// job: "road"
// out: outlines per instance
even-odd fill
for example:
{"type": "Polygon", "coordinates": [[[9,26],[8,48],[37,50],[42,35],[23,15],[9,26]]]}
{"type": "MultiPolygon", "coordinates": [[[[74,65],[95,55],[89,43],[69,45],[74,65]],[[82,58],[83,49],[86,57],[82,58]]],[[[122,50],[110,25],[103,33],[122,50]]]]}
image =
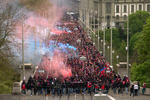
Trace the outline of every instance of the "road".
{"type": "Polygon", "coordinates": [[[88,95],[84,95],[80,94],[79,95],[73,94],[69,96],[68,95],[62,96],[19,96],[5,95],[0,95],[0,99],[1,98],[0,100],[110,100],[112,100],[107,97],[108,96],[104,96],[96,95],[98,96],[91,95],[93,96],[88,95]]]}

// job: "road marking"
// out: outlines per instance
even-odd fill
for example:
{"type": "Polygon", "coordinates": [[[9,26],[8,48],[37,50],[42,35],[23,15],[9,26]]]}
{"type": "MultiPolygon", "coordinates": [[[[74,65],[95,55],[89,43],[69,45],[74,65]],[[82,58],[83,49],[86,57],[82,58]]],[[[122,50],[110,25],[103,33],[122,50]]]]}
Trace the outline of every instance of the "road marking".
{"type": "Polygon", "coordinates": [[[75,100],[76,100],[77,97],[75,93],[75,100]]]}
{"type": "Polygon", "coordinates": [[[108,96],[105,94],[96,94],[93,96],[108,96]]]}
{"type": "Polygon", "coordinates": [[[46,100],[48,100],[48,96],[46,96],[46,100]]]}
{"type": "Polygon", "coordinates": [[[107,95],[109,99],[113,100],[117,100],[115,98],[109,95],[107,95]]]}

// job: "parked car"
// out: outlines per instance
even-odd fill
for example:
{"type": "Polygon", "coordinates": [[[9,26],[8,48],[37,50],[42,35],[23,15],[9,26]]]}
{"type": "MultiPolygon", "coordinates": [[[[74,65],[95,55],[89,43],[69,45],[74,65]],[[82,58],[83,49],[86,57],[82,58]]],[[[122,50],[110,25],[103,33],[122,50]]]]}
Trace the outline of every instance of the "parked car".
{"type": "Polygon", "coordinates": [[[23,82],[14,82],[13,84],[12,93],[13,95],[17,95],[21,94],[21,83],[23,82]]]}

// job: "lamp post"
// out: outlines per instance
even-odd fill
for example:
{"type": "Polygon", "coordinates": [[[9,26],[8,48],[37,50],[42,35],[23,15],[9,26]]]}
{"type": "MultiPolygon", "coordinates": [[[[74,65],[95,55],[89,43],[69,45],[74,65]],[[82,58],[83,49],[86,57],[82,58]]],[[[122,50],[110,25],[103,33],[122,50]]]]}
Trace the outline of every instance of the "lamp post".
{"type": "Polygon", "coordinates": [[[109,48],[111,47],[107,46],[108,52],[108,62],[110,61],[109,52],[109,48]]]}
{"type": "Polygon", "coordinates": [[[100,40],[99,33],[99,26],[100,28],[99,24],[100,26],[99,21],[99,16],[100,18],[99,13],[99,3],[101,2],[98,2],[98,21],[97,19],[98,23],[98,52],[99,50],[99,38],[100,40]]]}
{"type": "Polygon", "coordinates": [[[98,50],[99,52],[100,44],[100,42],[99,44],[100,40],[99,33],[98,34],[98,50]]]}
{"type": "MultiPolygon", "coordinates": [[[[112,21],[111,23],[111,34],[110,38],[111,42],[110,53],[110,63],[112,67],[112,52],[113,54],[112,49],[113,46],[112,39],[113,34],[112,36],[113,33],[112,28],[115,26],[113,22],[112,21]]],[[[112,18],[111,16],[111,22],[112,20],[112,18]]]]}
{"type": "Polygon", "coordinates": [[[128,12],[127,25],[127,48],[126,46],[127,54],[127,74],[130,79],[129,72],[129,6],[128,8],[128,12]]]}
{"type": "Polygon", "coordinates": [[[101,38],[101,49],[103,52],[103,40],[101,38]]]}
{"type": "MultiPolygon", "coordinates": [[[[95,35],[95,43],[97,47],[98,47],[98,41],[97,43],[98,39],[98,35],[95,35]]],[[[97,48],[97,49],[98,49],[98,48],[97,48]]]]}
{"type": "Polygon", "coordinates": [[[117,60],[117,64],[118,63],[119,55],[116,56],[117,60]]]}
{"type": "Polygon", "coordinates": [[[92,44],[95,46],[95,43],[92,44]]]}
{"type": "Polygon", "coordinates": [[[24,59],[24,17],[23,15],[22,28],[22,61],[23,73],[23,80],[25,80],[25,72],[24,59]]]}
{"type": "Polygon", "coordinates": [[[105,33],[106,23],[103,23],[102,27],[103,25],[103,57],[105,57],[105,44],[106,46],[105,39],[105,33]]]}

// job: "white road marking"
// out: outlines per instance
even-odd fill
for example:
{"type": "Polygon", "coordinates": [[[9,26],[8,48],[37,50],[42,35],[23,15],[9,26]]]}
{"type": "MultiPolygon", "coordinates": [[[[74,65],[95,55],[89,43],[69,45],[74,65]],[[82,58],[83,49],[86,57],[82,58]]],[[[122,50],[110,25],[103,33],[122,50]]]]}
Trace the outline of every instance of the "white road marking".
{"type": "Polygon", "coordinates": [[[77,97],[75,93],[75,100],[76,100],[77,97]]]}
{"type": "Polygon", "coordinates": [[[108,96],[105,94],[96,94],[93,96],[108,96]]]}
{"type": "Polygon", "coordinates": [[[117,100],[115,98],[107,94],[104,94],[100,93],[98,94],[93,95],[96,96],[106,96],[111,100],[117,100]]]}
{"type": "Polygon", "coordinates": [[[109,95],[107,95],[109,99],[113,100],[117,100],[115,98],[109,95]]]}
{"type": "Polygon", "coordinates": [[[46,96],[46,100],[48,100],[48,96],[46,96]]]}

